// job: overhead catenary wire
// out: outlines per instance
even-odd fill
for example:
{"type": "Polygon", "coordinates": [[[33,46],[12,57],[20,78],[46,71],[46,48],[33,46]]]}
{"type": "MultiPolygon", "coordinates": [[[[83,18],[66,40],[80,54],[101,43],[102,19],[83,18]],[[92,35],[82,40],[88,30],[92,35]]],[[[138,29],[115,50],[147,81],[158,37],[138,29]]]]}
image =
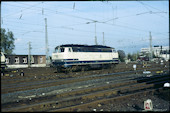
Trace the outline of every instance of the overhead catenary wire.
{"type": "MultiPolygon", "coordinates": [[[[36,6],[40,4],[40,3],[32,5],[31,6],[26,8],[22,10],[22,12],[36,6]]],[[[15,13],[14,13],[3,16],[3,18],[7,18],[8,16],[15,15],[21,12],[17,12],[15,13]]]]}
{"type": "MultiPolygon", "coordinates": [[[[143,5],[148,11],[148,13],[153,14],[155,14],[166,19],[164,16],[157,14],[160,13],[168,13],[166,12],[151,6],[147,4],[142,2],[143,1],[140,1],[136,0],[143,5]],[[149,7],[158,11],[160,12],[154,12],[148,8],[149,7]]],[[[142,14],[142,13],[141,12],[141,14],[142,14]]],[[[143,12],[143,14],[144,14],[144,13],[143,12]]],[[[138,15],[139,15],[139,14],[138,13],[138,15]]]]}
{"type": "MultiPolygon", "coordinates": [[[[55,37],[55,32],[54,35],[55,37]]],[[[74,36],[73,33],[72,35],[74,36]]],[[[68,35],[70,35],[69,33],[68,35]]],[[[66,34],[67,34],[67,33],[66,32],[66,34]]],[[[30,34],[30,36],[31,36],[31,35],[30,34]]]]}
{"type": "MultiPolygon", "coordinates": [[[[130,29],[135,30],[147,32],[150,30],[143,30],[136,28],[132,28],[128,26],[117,25],[113,24],[116,26],[117,26],[130,29]]],[[[96,21],[98,20],[94,20],[86,18],[87,20],[96,21]]],[[[99,22],[99,21],[96,23],[102,23],[106,24],[106,22],[99,22]]],[[[79,17],[76,16],[72,16],[77,18],[79,17]]],[[[80,19],[85,19],[83,18],[82,18],[80,19]]],[[[156,32],[154,31],[153,31],[151,32],[156,32]]],[[[69,16],[71,16],[70,14],[69,16]]],[[[68,15],[67,14],[67,16],[68,16],[68,15]]]]}
{"type": "MultiPolygon", "coordinates": [[[[55,11],[54,11],[50,9],[44,8],[48,11],[53,11],[51,13],[55,14],[53,13],[58,14],[59,12],[60,15],[64,15],[77,18],[83,19],[87,20],[96,21],[96,20],[82,17],[71,15],[69,15],[63,12],[55,11]]],[[[135,15],[127,15],[129,16],[118,17],[116,18],[121,18],[133,16],[135,15]]],[[[38,8],[38,9],[42,7],[36,7],[34,8],[38,8]]],[[[112,20],[112,19],[111,18],[111,20],[112,20]]]]}
{"type": "MultiPolygon", "coordinates": [[[[84,19],[84,20],[97,21],[97,20],[89,19],[89,18],[83,18],[84,17],[74,16],[74,15],[63,14],[65,13],[61,14],[62,12],[58,12],[54,14],[59,14],[60,13],[61,15],[71,16],[71,17],[80,18],[80,19],[84,19]]],[[[144,30],[141,30],[137,28],[132,28],[127,26],[125,27],[129,29],[133,29],[133,30],[136,29],[137,30],[137,29],[141,31],[144,31],[144,30]]],[[[121,18],[124,18],[124,17],[134,16],[135,15],[123,16],[123,17],[121,17],[121,18]]],[[[52,11],[53,14],[54,12],[52,10],[49,10],[49,9],[45,8],[46,10],[48,10],[48,11],[52,11]]],[[[151,31],[150,30],[145,30],[145,32],[151,31]]],[[[115,25],[121,27],[121,25],[115,25]]],[[[120,17],[117,17],[117,19],[120,18],[120,17]]],[[[100,22],[100,23],[104,23],[104,22],[100,22]]],[[[154,32],[153,30],[152,32],[154,32]]],[[[122,27],[124,27],[122,26],[122,27]]],[[[112,19],[111,20],[112,20],[112,19]]],[[[110,20],[109,20],[110,21],[110,20]]],[[[106,21],[105,22],[106,22],[106,21]]],[[[108,22],[108,21],[107,21],[108,22]]]]}
{"type": "Polygon", "coordinates": [[[145,6],[147,6],[154,9],[158,11],[165,12],[161,10],[152,6],[142,2],[143,1],[140,1],[136,0],[145,6]]]}
{"type": "MultiPolygon", "coordinates": [[[[51,26],[48,28],[54,28],[52,27],[59,28],[66,28],[68,26],[72,26],[81,25],[85,25],[87,23],[79,23],[75,24],[66,25],[58,26],[51,26]]],[[[30,25],[39,26],[43,26],[45,25],[34,23],[36,24],[32,23],[21,23],[23,24],[30,25]]],[[[12,20],[8,21],[9,22],[20,23],[22,22],[10,21],[12,20]]],[[[6,23],[6,25],[7,25],[7,24],[6,23]]]]}
{"type": "MultiPolygon", "coordinates": [[[[8,5],[16,7],[27,8],[23,6],[24,5],[28,6],[32,6],[31,5],[23,3],[17,3],[19,4],[23,4],[22,6],[14,5],[8,4],[8,5]]],[[[42,8],[43,9],[43,13],[44,13],[44,7],[34,7],[34,8],[41,9],[42,8]]],[[[74,8],[74,10],[82,12],[84,12],[84,11],[74,8]]],[[[73,8],[64,7],[64,8],[71,9],[73,8]]],[[[56,6],[58,7],[62,7],[63,9],[63,6],[56,6]]],[[[98,15],[97,16],[98,17],[102,17],[98,15]]],[[[32,9],[30,10],[34,10],[36,9],[32,9]]],[[[96,14],[94,14],[95,16],[97,15],[96,14]]],[[[47,7],[46,10],[48,10],[47,7]]],[[[42,1],[42,3],[43,3],[43,2],[42,1]]],[[[43,14],[43,15],[44,15],[45,14],[43,14]]]]}
{"type": "MultiPolygon", "coordinates": [[[[55,26],[50,26],[49,25],[49,29],[51,27],[51,29],[55,28],[55,26]]],[[[124,27],[126,26],[121,26],[123,29],[123,27],[128,29],[130,29],[126,27],[130,27],[128,26],[124,27]]],[[[77,29],[74,28],[75,32],[76,30],[79,31],[81,30],[77,29]]],[[[79,18],[85,20],[88,18],[85,19],[83,18],[79,18]]],[[[116,25],[111,25],[115,27],[116,25]]],[[[73,17],[71,15],[68,16],[73,17]]],[[[131,29],[136,30],[134,28],[131,29]]],[[[59,26],[62,27],[63,29],[63,26],[59,26]]],[[[54,13],[53,11],[52,15],[54,13]]],[[[76,19],[77,17],[77,16],[75,17],[76,19]]],[[[139,29],[138,29],[139,31],[141,30],[139,29]]],[[[148,30],[145,31],[148,32],[148,30]]],[[[84,32],[83,29],[82,31],[84,32]]],[[[107,24],[109,24],[108,22],[107,24]]],[[[120,24],[116,24],[118,25],[120,24]]],[[[70,30],[72,30],[71,28],[70,30]]],[[[87,32],[89,32],[88,30],[87,32]]],[[[92,33],[94,33],[93,31],[92,33]]],[[[100,31],[99,33],[101,33],[100,31]]],[[[51,12],[52,12],[52,11],[51,10],[51,12]]],[[[79,17],[80,16],[78,16],[78,17],[79,17]]],[[[101,21],[101,23],[102,23],[102,22],[101,21]]],[[[82,22],[82,24],[83,24],[83,23],[82,22]]],[[[85,23],[84,22],[84,24],[85,24],[85,23]]],[[[103,24],[104,24],[104,23],[103,22],[103,24]]],[[[56,27],[57,27],[57,26],[56,25],[56,27]]],[[[86,30],[85,31],[86,33],[86,30]]]]}
{"type": "MultiPolygon", "coordinates": [[[[116,26],[124,28],[128,28],[128,29],[141,31],[146,32],[150,31],[148,30],[144,30],[136,28],[123,25],[114,24],[110,24],[105,22],[99,22],[97,23],[101,23],[109,25],[116,26]]],[[[64,26],[47,26],[50,28],[61,28],[73,30],[78,31],[90,32],[92,33],[94,32],[82,30],[77,30],[74,28],[68,28],[64,26]]],[[[21,24],[33,25],[42,26],[44,25],[37,24],[23,23],[21,24]]],[[[85,23],[81,23],[79,24],[67,25],[69,26],[82,25],[87,24],[85,23]]],[[[163,33],[157,32],[151,31],[158,34],[162,34],[163,33]]],[[[4,25],[6,25],[5,23],[4,25]]],[[[99,31],[98,33],[100,33],[99,31]]]]}
{"type": "MultiPolygon", "coordinates": [[[[49,28],[48,29],[61,28],[63,28],[65,29],[77,31],[84,32],[95,33],[91,31],[77,29],[71,29],[62,27],[64,26],[56,27],[52,27],[48,26],[49,28]]],[[[114,26],[117,26],[114,24],[110,24],[106,23],[106,24],[114,26]]],[[[165,33],[156,33],[159,34],[164,34],[165,36],[165,33]]],[[[144,32],[149,32],[147,30],[144,32]]],[[[99,33],[101,32],[96,32],[99,33]]],[[[123,27],[125,27],[124,25],[123,27]]],[[[133,29],[135,29],[134,27],[133,29]]],[[[114,35],[116,35],[115,33],[114,35]]],[[[10,24],[10,26],[11,26],[11,25],[10,24]]],[[[119,26],[119,25],[118,24],[118,26],[119,26]]],[[[16,26],[15,25],[15,27],[16,27],[16,26]]],[[[19,26],[18,25],[18,27],[19,27],[19,26]]],[[[121,25],[121,27],[122,27],[122,26],[121,25]]],[[[127,26],[126,25],[126,27],[127,27],[127,26]]],[[[137,30],[138,30],[138,29],[137,28],[137,30]]],[[[21,29],[21,31],[22,31],[22,30],[21,29]]],[[[30,31],[30,30],[29,29],[29,31],[30,31]]],[[[41,30],[41,32],[42,32],[42,31],[41,30]]],[[[111,35],[111,34],[110,33],[110,35],[111,35]]]]}

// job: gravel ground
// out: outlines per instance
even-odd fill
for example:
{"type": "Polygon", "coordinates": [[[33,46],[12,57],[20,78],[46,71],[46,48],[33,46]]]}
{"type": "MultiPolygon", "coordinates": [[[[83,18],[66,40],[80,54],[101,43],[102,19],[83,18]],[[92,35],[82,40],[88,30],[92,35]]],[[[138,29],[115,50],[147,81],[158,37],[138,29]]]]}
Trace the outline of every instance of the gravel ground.
{"type": "MultiPolygon", "coordinates": [[[[28,98],[29,100],[29,97],[34,98],[32,97],[44,96],[58,94],[74,90],[79,89],[85,88],[88,87],[93,87],[106,84],[115,83],[119,83],[127,81],[131,80],[130,79],[138,77],[143,76],[142,74],[133,74],[131,75],[122,76],[112,77],[108,77],[100,79],[93,79],[85,81],[78,82],[66,84],[55,86],[47,87],[43,88],[39,88],[30,90],[22,91],[12,92],[14,93],[1,94],[1,103],[13,102],[24,99],[24,98],[28,98]],[[41,95],[44,93],[46,95],[41,95]]],[[[83,76],[85,77],[81,77],[81,78],[85,78],[88,76],[83,76]]],[[[71,80],[76,78],[69,78],[71,80]]],[[[54,82],[53,80],[50,82],[54,82]]],[[[91,75],[94,76],[96,75],[91,75]]],[[[60,81],[62,80],[57,80],[60,81]]]]}
{"type": "Polygon", "coordinates": [[[170,99],[169,101],[170,97],[169,92],[170,90],[166,90],[162,93],[160,93],[152,95],[141,95],[136,98],[137,97],[132,97],[122,100],[118,102],[110,103],[104,105],[98,104],[99,105],[95,108],[90,109],[90,111],[104,111],[108,112],[111,111],[115,112],[126,111],[124,112],[131,111],[136,111],[140,112],[144,111],[144,101],[148,100],[146,99],[151,99],[152,101],[153,107],[153,111],[167,112],[170,111],[170,99]]]}
{"type": "MultiPolygon", "coordinates": [[[[167,93],[154,95],[141,95],[141,97],[137,98],[129,98],[125,100],[118,103],[109,103],[106,105],[102,105],[95,108],[93,108],[97,110],[95,111],[139,111],[143,110],[143,105],[145,100],[150,99],[152,100],[154,110],[157,111],[169,111],[170,104],[169,106],[169,96],[170,95],[166,95],[170,92],[168,91],[167,93]],[[166,98],[164,97],[168,97],[168,98],[166,98]]],[[[35,97],[33,96],[41,95],[44,93],[50,94],[54,94],[58,91],[59,92],[69,91],[71,89],[77,88],[75,87],[80,87],[80,83],[82,88],[87,87],[87,83],[89,85],[88,87],[92,86],[96,83],[112,83],[110,82],[114,79],[108,78],[110,79],[106,78],[102,80],[91,80],[82,82],[78,82],[73,84],[67,84],[58,86],[54,86],[43,88],[34,89],[25,91],[19,91],[14,93],[2,94],[1,95],[1,104],[4,103],[11,101],[16,101],[19,99],[18,96],[22,97],[23,96],[32,96],[31,98],[35,97]],[[63,89],[62,91],[60,90],[63,89]],[[68,87],[69,85],[69,89],[68,87]]],[[[29,77],[28,78],[36,76],[39,77],[46,77],[47,75],[52,77],[58,75],[63,76],[66,74],[62,73],[54,73],[55,69],[49,68],[38,68],[34,69],[19,69],[19,72],[17,73],[13,73],[9,72],[9,74],[13,74],[15,76],[13,77],[1,76],[1,83],[3,80],[8,82],[9,81],[15,81],[15,79],[20,79],[21,77],[19,74],[20,71],[23,70],[25,74],[24,78],[25,77],[29,77]]],[[[102,69],[100,75],[95,73],[99,72],[97,71],[99,70],[93,71],[88,71],[87,73],[77,72],[77,73],[81,74],[82,78],[87,76],[90,74],[89,73],[93,76],[102,76],[103,73],[110,73],[117,72],[114,70],[119,69],[121,67],[125,67],[125,65],[124,64],[120,64],[113,70],[106,69],[106,70],[102,72],[102,69]],[[91,73],[96,72],[93,74],[91,73]]],[[[129,71],[133,70],[132,65],[133,64],[129,64],[128,67],[131,67],[129,71]]],[[[53,80],[46,81],[48,80],[42,81],[40,81],[46,83],[50,81],[55,81],[53,78],[53,80]]],[[[41,82],[35,81],[35,84],[39,84],[41,82]]],[[[89,110],[92,111],[93,111],[93,109],[89,110]]]]}

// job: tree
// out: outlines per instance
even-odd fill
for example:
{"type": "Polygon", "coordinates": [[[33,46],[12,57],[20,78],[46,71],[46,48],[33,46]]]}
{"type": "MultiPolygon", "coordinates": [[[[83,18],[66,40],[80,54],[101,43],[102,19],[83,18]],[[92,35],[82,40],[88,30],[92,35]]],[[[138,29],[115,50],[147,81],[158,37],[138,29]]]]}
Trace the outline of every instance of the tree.
{"type": "Polygon", "coordinates": [[[136,61],[137,59],[137,55],[138,54],[134,53],[132,55],[132,61],[136,61]]]}
{"type": "Polygon", "coordinates": [[[124,59],[126,56],[124,51],[122,50],[118,50],[117,53],[118,51],[120,61],[123,62],[126,60],[124,59]]]}
{"type": "Polygon", "coordinates": [[[139,57],[139,52],[135,53],[132,54],[128,53],[127,58],[131,60],[132,61],[136,61],[139,57]]]}
{"type": "Polygon", "coordinates": [[[1,32],[1,51],[5,53],[6,54],[12,54],[13,51],[15,47],[14,42],[15,41],[14,36],[12,32],[8,30],[7,34],[6,31],[4,28],[0,28],[1,32]]]}
{"type": "Polygon", "coordinates": [[[128,59],[132,59],[132,56],[129,52],[127,56],[128,59]]]}

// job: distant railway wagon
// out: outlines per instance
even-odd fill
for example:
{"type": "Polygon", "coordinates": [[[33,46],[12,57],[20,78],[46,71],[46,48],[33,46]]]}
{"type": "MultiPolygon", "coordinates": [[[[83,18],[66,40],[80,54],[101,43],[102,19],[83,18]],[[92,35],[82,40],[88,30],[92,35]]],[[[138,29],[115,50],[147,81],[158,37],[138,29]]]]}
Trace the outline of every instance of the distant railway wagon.
{"type": "Polygon", "coordinates": [[[4,53],[2,51],[1,53],[1,59],[0,63],[1,63],[0,69],[3,70],[6,68],[5,57],[4,53]]]}
{"type": "Polygon", "coordinates": [[[67,44],[63,45],[57,46],[52,54],[52,66],[55,67],[60,70],[61,69],[68,69],[72,70],[81,69],[83,70],[90,67],[92,68],[101,67],[101,66],[104,67],[112,66],[119,63],[118,56],[118,52],[116,52],[115,48],[109,47],[110,46],[96,45],[88,45],[70,44],[67,44]]]}

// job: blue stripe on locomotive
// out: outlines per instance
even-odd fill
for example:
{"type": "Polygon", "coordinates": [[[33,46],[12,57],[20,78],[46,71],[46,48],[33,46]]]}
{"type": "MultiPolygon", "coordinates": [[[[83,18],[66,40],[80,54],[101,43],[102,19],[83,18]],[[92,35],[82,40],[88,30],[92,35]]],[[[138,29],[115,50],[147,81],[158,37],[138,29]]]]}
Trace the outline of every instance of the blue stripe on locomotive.
{"type": "Polygon", "coordinates": [[[118,58],[113,58],[113,60],[107,60],[93,61],[78,61],[78,59],[63,59],[63,61],[60,60],[60,61],[53,62],[53,65],[58,66],[69,67],[75,64],[80,65],[85,64],[86,66],[87,62],[89,64],[90,63],[94,64],[103,62],[104,63],[119,63],[118,58]]]}

